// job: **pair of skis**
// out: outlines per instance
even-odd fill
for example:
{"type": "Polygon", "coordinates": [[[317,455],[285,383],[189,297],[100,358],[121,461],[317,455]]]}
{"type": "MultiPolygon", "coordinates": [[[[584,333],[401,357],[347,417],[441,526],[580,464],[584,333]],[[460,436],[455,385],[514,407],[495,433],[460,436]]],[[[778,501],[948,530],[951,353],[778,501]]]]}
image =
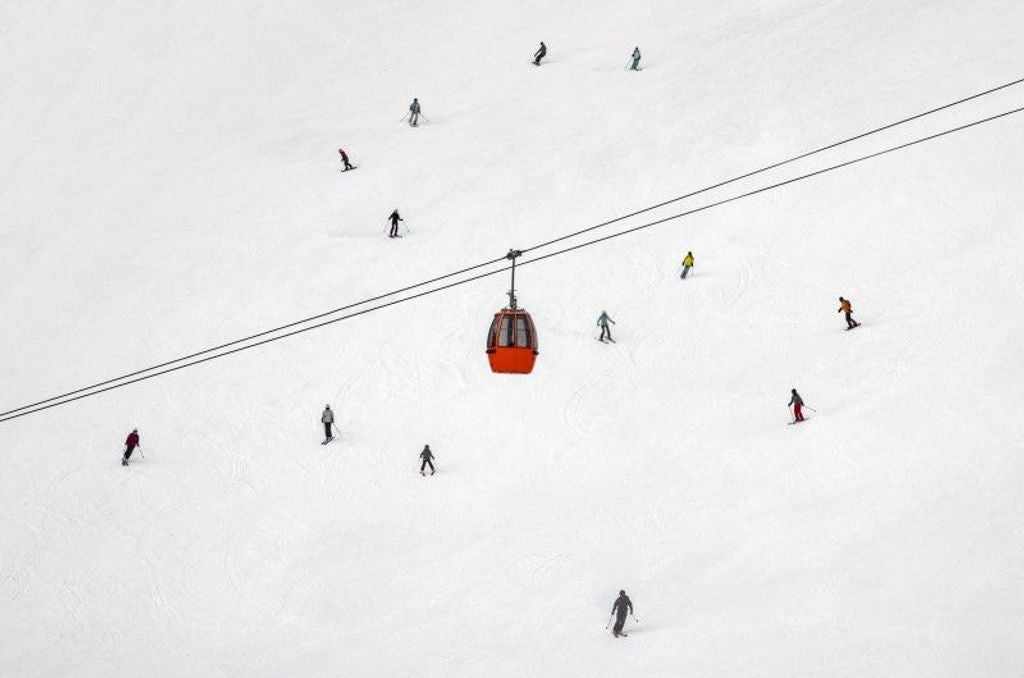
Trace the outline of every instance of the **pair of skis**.
{"type": "MultiPolygon", "coordinates": [[[[628,637],[628,634],[623,631],[615,632],[613,629],[613,636],[617,638],[620,637],[628,637]]],[[[611,624],[612,619],[614,615],[614,612],[612,617],[611,615],[605,629],[607,630],[611,624]]],[[[638,619],[633,615],[631,615],[635,624],[639,623],[638,619]]]]}

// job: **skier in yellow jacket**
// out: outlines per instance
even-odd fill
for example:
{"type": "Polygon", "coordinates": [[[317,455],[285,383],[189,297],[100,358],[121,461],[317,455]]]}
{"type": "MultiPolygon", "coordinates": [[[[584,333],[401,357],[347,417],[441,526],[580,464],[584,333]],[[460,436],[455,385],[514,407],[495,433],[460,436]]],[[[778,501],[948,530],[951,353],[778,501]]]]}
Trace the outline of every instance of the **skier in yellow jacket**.
{"type": "Polygon", "coordinates": [[[685,279],[689,271],[694,265],[694,258],[692,252],[688,251],[687,255],[683,258],[682,267],[681,279],[685,279]]]}

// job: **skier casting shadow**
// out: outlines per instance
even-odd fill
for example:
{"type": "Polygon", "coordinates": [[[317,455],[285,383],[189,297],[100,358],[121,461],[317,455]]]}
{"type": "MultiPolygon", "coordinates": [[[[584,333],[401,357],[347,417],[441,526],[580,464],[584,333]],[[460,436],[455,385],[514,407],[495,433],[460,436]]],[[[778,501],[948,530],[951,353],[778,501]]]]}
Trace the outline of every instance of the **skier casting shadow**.
{"type": "Polygon", "coordinates": [[[682,266],[681,279],[686,279],[688,274],[690,270],[694,264],[694,258],[692,252],[688,251],[682,262],[682,266]]]}
{"type": "Polygon", "coordinates": [[[638,45],[634,50],[631,56],[632,60],[630,70],[636,71],[640,70],[639,65],[641,59],[641,55],[638,45]]]}
{"type": "Polygon", "coordinates": [[[794,387],[791,391],[791,399],[788,404],[793,408],[794,421],[791,423],[796,423],[804,421],[805,419],[802,414],[802,410],[804,403],[801,396],[800,396],[794,387]]]}
{"type": "Polygon", "coordinates": [[[322,444],[326,444],[333,440],[332,428],[334,421],[334,414],[330,407],[330,405],[328,404],[322,414],[321,421],[324,426],[325,439],[322,444]]]}
{"type": "Polygon", "coordinates": [[[539,49],[535,52],[533,64],[536,66],[539,66],[542,59],[546,56],[547,50],[545,43],[541,40],[539,49]]]}
{"type": "Polygon", "coordinates": [[[418,126],[418,120],[421,112],[421,108],[417,98],[414,97],[414,99],[409,108],[409,124],[414,127],[418,126]]]}
{"type": "Polygon", "coordinates": [[[628,635],[622,631],[628,614],[633,616],[633,610],[631,602],[624,590],[620,590],[619,595],[613,604],[612,613],[616,619],[612,634],[616,637],[628,637],[628,635]]]}
{"type": "Polygon", "coordinates": [[[141,448],[140,439],[137,428],[133,430],[127,437],[125,443],[125,450],[123,454],[122,463],[123,466],[128,466],[131,455],[136,448],[141,448]]]}
{"type": "Polygon", "coordinates": [[[343,164],[343,172],[355,169],[350,163],[349,159],[346,153],[343,149],[339,148],[338,150],[341,160],[343,164]]]}
{"type": "Polygon", "coordinates": [[[604,342],[607,340],[614,342],[614,340],[611,335],[609,323],[615,324],[615,321],[611,319],[605,311],[602,312],[597,321],[597,326],[601,328],[601,333],[599,341],[604,342]]]}
{"type": "Polygon", "coordinates": [[[434,475],[436,471],[432,461],[435,458],[427,443],[420,455],[422,461],[420,471],[421,475],[425,475],[425,470],[428,465],[430,468],[430,474],[434,475]]]}
{"type": "Polygon", "coordinates": [[[396,208],[388,218],[390,221],[391,225],[388,238],[395,238],[400,237],[398,230],[398,223],[404,220],[400,216],[396,208]]]}
{"type": "Polygon", "coordinates": [[[839,297],[840,307],[837,312],[841,312],[845,314],[845,318],[847,325],[847,330],[853,329],[861,324],[852,318],[852,306],[850,301],[845,299],[841,296],[839,297]]]}

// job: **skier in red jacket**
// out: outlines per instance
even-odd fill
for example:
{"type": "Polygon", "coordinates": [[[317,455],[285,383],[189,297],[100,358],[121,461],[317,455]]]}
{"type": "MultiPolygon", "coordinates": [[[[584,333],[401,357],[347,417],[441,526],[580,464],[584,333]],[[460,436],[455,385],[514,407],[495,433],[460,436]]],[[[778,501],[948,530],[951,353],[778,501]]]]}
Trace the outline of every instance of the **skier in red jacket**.
{"type": "Polygon", "coordinates": [[[127,437],[125,444],[126,448],[123,456],[122,463],[123,466],[128,466],[130,457],[131,457],[132,453],[136,447],[141,447],[139,434],[137,429],[134,429],[127,437]]]}

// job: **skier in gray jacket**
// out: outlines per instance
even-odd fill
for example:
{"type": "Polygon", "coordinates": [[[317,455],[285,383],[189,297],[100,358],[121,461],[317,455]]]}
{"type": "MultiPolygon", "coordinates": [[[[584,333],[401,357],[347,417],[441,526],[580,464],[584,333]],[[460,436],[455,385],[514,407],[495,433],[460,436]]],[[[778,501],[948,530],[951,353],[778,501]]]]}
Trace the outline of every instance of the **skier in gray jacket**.
{"type": "Polygon", "coordinates": [[[325,437],[325,443],[333,439],[332,428],[334,421],[334,414],[329,405],[327,404],[322,414],[321,421],[324,425],[325,437]]]}
{"type": "Polygon", "coordinates": [[[409,116],[409,122],[411,126],[418,126],[418,120],[421,110],[421,108],[417,98],[415,98],[409,108],[410,113],[409,116]]]}
{"type": "Polygon", "coordinates": [[[597,321],[597,324],[601,329],[600,341],[605,342],[606,338],[614,343],[614,340],[611,335],[609,323],[615,324],[615,321],[610,318],[607,313],[603,310],[597,321]]]}
{"type": "Polygon", "coordinates": [[[641,59],[641,54],[639,48],[636,46],[632,54],[632,63],[629,69],[635,71],[639,70],[639,63],[641,59]]]}

